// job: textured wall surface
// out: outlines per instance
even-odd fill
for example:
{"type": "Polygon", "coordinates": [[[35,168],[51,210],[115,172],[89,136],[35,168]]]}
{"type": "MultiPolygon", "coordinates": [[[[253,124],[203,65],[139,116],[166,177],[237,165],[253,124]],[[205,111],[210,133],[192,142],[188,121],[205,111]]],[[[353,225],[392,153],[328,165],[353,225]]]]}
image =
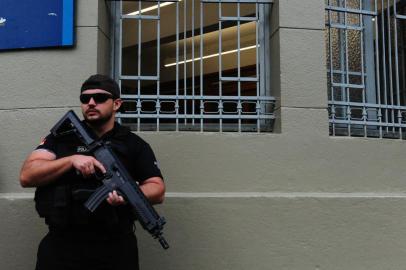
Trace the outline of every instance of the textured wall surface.
{"type": "MultiPolygon", "coordinates": [[[[164,232],[171,246],[169,250],[163,251],[157,242],[139,228],[138,233],[141,262],[141,269],[200,269],[204,270],[235,269],[239,270],[254,269],[258,270],[279,269],[285,270],[298,269],[304,270],[325,269],[333,270],[350,269],[404,269],[404,258],[406,254],[406,244],[404,233],[406,226],[404,197],[395,195],[378,197],[358,195],[350,196],[310,194],[306,196],[290,194],[276,194],[259,197],[241,197],[241,193],[229,198],[212,197],[202,194],[202,197],[181,198],[177,197],[168,198],[164,207],[159,207],[157,211],[164,212],[169,222],[164,232]]],[[[0,199],[2,218],[0,236],[2,243],[0,257],[3,269],[24,270],[33,269],[35,264],[36,248],[46,228],[36,216],[32,208],[32,199],[13,199],[0,199]]]]}
{"type": "MultiPolygon", "coordinates": [[[[164,231],[171,248],[166,252],[142,230],[138,229],[142,269],[205,270],[332,269],[404,269],[404,260],[406,253],[405,220],[406,185],[404,179],[403,161],[406,145],[403,141],[356,138],[329,137],[328,130],[324,33],[324,0],[282,0],[275,1],[271,21],[272,91],[278,99],[278,133],[264,134],[168,133],[140,133],[152,146],[156,153],[167,184],[168,196],[164,205],[158,206],[158,210],[169,221],[164,231]]],[[[76,28],[77,44],[74,49],[64,49],[0,52],[0,121],[2,128],[0,135],[0,257],[2,269],[25,270],[34,268],[37,246],[46,229],[34,209],[32,189],[22,189],[17,181],[22,162],[57,120],[70,108],[78,109],[78,90],[82,81],[92,73],[110,71],[109,46],[110,38],[108,9],[102,0],[78,0],[76,28]]]]}

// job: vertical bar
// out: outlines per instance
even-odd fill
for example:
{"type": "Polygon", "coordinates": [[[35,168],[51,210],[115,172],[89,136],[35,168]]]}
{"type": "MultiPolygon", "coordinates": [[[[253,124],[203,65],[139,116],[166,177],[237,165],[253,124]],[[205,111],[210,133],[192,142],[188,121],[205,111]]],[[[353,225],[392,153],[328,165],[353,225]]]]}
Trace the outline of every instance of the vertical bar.
{"type": "MultiPolygon", "coordinates": [[[[116,16],[118,11],[119,24],[118,27],[119,28],[118,47],[118,64],[119,62],[118,69],[118,76],[117,78],[119,82],[120,90],[121,92],[122,80],[121,82],[122,70],[122,36],[123,38],[122,31],[122,20],[123,22],[122,15],[122,1],[119,1],[118,4],[118,9],[117,7],[116,16]]],[[[119,118],[119,122],[121,125],[121,118],[119,118]]]]}
{"type": "Polygon", "coordinates": [[[161,106],[160,101],[160,19],[161,21],[160,12],[160,7],[161,3],[162,2],[158,1],[158,6],[157,13],[158,11],[157,30],[157,71],[156,69],[157,75],[157,82],[156,80],[157,88],[157,94],[156,107],[157,117],[156,121],[157,129],[158,133],[160,130],[160,110],[161,106]]]}
{"type": "Polygon", "coordinates": [[[259,81],[259,87],[257,84],[257,107],[258,125],[259,127],[258,132],[260,132],[261,125],[265,126],[267,123],[267,119],[260,119],[261,113],[262,111],[262,115],[266,115],[267,111],[266,102],[261,101],[261,98],[267,96],[271,96],[270,77],[270,49],[269,45],[270,37],[270,17],[271,6],[264,4],[257,4],[258,11],[256,14],[257,29],[258,29],[256,37],[257,55],[257,78],[259,81]]]}
{"type": "MultiPolygon", "coordinates": [[[[383,59],[382,63],[383,73],[383,77],[384,83],[383,81],[384,89],[384,100],[385,110],[384,108],[385,114],[385,124],[389,124],[388,123],[388,106],[387,108],[388,103],[388,99],[387,95],[388,93],[387,84],[386,71],[387,67],[386,62],[386,54],[385,33],[385,27],[384,6],[384,0],[381,0],[381,17],[382,17],[381,21],[382,41],[382,55],[383,59]]],[[[389,125],[386,125],[385,129],[387,133],[389,131],[388,126],[389,125]]]]}
{"type": "MultiPolygon", "coordinates": [[[[138,57],[137,61],[138,69],[138,77],[142,76],[141,75],[141,47],[142,43],[141,32],[142,28],[141,27],[142,20],[141,17],[138,21],[137,19],[138,25],[138,57]]],[[[141,80],[139,77],[137,80],[137,91],[138,95],[137,104],[137,110],[139,117],[138,116],[137,126],[137,130],[140,131],[141,129],[141,124],[140,126],[141,118],[141,112],[142,106],[141,99],[140,94],[141,96],[141,80]]],[[[142,1],[139,1],[138,4],[139,8],[138,9],[140,13],[138,14],[141,14],[142,6],[142,1]]]]}
{"type": "Polygon", "coordinates": [[[387,18],[388,24],[387,22],[388,40],[387,38],[388,50],[389,70],[389,75],[388,73],[389,78],[389,82],[391,109],[391,124],[393,134],[395,132],[394,119],[395,119],[394,110],[393,105],[394,107],[394,92],[393,88],[392,67],[392,61],[393,61],[392,57],[391,34],[390,13],[390,1],[388,0],[387,3],[387,18]]]}
{"type": "Polygon", "coordinates": [[[176,83],[176,100],[175,104],[176,118],[176,124],[175,131],[179,132],[179,1],[177,1],[176,4],[176,79],[175,77],[176,83]]]}
{"type": "Polygon", "coordinates": [[[348,84],[349,84],[349,66],[348,45],[348,15],[347,4],[347,0],[345,0],[344,3],[346,11],[344,15],[345,33],[345,74],[346,94],[347,108],[347,112],[348,128],[347,126],[349,136],[351,136],[351,106],[349,102],[350,102],[350,96],[348,84]]]}
{"type": "Polygon", "coordinates": [[[187,112],[187,101],[188,103],[187,94],[187,66],[186,62],[187,58],[186,54],[187,50],[186,46],[187,46],[186,40],[187,36],[187,1],[189,0],[185,0],[184,3],[184,28],[183,43],[184,49],[183,47],[184,55],[183,53],[184,59],[184,65],[183,63],[184,71],[184,117],[184,124],[186,127],[187,123],[187,116],[186,118],[187,112]]]}
{"type": "MultiPolygon", "coordinates": [[[[401,106],[400,99],[400,94],[399,75],[399,71],[398,50],[398,45],[397,16],[397,4],[396,0],[394,0],[393,8],[394,10],[394,19],[393,17],[394,23],[394,39],[395,59],[395,74],[396,86],[397,102],[397,106],[401,106]]],[[[398,109],[398,116],[397,114],[399,129],[399,139],[403,140],[402,139],[403,137],[401,123],[402,125],[402,118],[401,111],[402,110],[398,109]]]]}
{"type": "MultiPolygon", "coordinates": [[[[402,52],[401,56],[400,63],[402,74],[405,74],[406,70],[406,61],[405,56],[406,48],[406,44],[404,43],[405,39],[404,31],[400,31],[400,36],[401,44],[398,45],[399,47],[403,49],[402,52]]],[[[404,92],[406,89],[406,78],[402,77],[401,90],[402,88],[404,92]]],[[[406,27],[406,21],[405,19],[401,19],[399,23],[405,27],[406,27]]],[[[406,96],[403,96],[402,104],[405,105],[406,101],[406,96]]]]}
{"type": "Polygon", "coordinates": [[[241,40],[240,33],[241,20],[240,15],[240,4],[239,0],[238,0],[237,7],[237,68],[238,76],[238,106],[237,104],[238,112],[238,132],[242,132],[241,119],[242,108],[241,99],[241,54],[240,50],[241,48],[240,44],[241,40]]]}
{"type": "MultiPolygon", "coordinates": [[[[405,40],[404,31],[400,31],[400,36],[401,44],[398,44],[398,47],[403,48],[400,61],[401,70],[403,74],[406,72],[406,64],[405,55],[406,45],[404,42],[405,40]]],[[[405,92],[406,86],[406,81],[404,77],[402,77],[401,89],[404,89],[405,92]]],[[[400,22],[404,27],[406,22],[405,19],[401,19],[399,22],[400,22]]],[[[406,98],[404,95],[403,97],[402,103],[404,106],[406,102],[406,98]]]]}
{"type": "Polygon", "coordinates": [[[111,2],[110,3],[110,7],[112,15],[112,22],[113,20],[112,29],[113,29],[112,34],[111,47],[112,45],[111,55],[113,55],[111,63],[112,71],[110,75],[118,82],[120,81],[120,75],[119,68],[121,61],[121,57],[119,57],[120,47],[120,40],[122,36],[119,34],[121,29],[120,30],[121,15],[118,8],[121,2],[117,2],[113,1],[111,2]]]}
{"type": "Polygon", "coordinates": [[[382,114],[381,90],[381,86],[380,79],[381,81],[380,71],[380,67],[379,54],[380,56],[379,49],[379,35],[378,14],[378,0],[375,0],[375,11],[376,15],[374,15],[375,17],[375,37],[376,35],[375,42],[375,53],[376,71],[377,81],[376,79],[377,92],[378,106],[379,104],[378,111],[379,131],[379,138],[383,138],[382,114]]]}
{"type": "MultiPolygon", "coordinates": [[[[336,42],[339,42],[340,54],[339,58],[340,62],[340,70],[339,68],[340,76],[340,81],[342,85],[340,88],[341,97],[341,101],[345,102],[347,99],[345,84],[345,53],[346,55],[345,48],[345,35],[346,31],[345,27],[344,29],[337,28],[338,34],[338,41],[336,42]]],[[[346,10],[343,11],[345,12],[338,12],[337,14],[339,19],[339,23],[341,24],[345,24],[345,18],[346,10]]],[[[345,7],[345,3],[343,2],[346,0],[341,0],[339,5],[345,7]]],[[[346,118],[347,116],[348,106],[347,104],[345,108],[346,110],[346,118]]],[[[348,122],[347,124],[347,131],[348,129],[348,122]]],[[[333,71],[333,77],[334,75],[334,69],[333,71]]],[[[348,136],[350,136],[350,133],[348,133],[348,136]]]]}
{"type": "MultiPolygon", "coordinates": [[[[222,6],[221,0],[218,4],[219,14],[219,104],[220,108],[223,108],[222,93],[222,22],[221,20],[222,14],[221,10],[222,6]]],[[[223,128],[222,109],[220,112],[220,118],[219,123],[220,127],[220,132],[223,132],[223,128]]]]}
{"type": "MultiPolygon", "coordinates": [[[[114,54],[115,59],[113,61],[113,77],[118,83],[120,91],[120,95],[121,97],[122,87],[121,79],[122,71],[122,16],[121,18],[122,13],[121,9],[122,2],[120,1],[118,2],[111,2],[112,7],[113,11],[113,19],[114,23],[113,40],[114,38],[113,45],[114,54]],[[118,31],[118,37],[116,36],[118,31]]],[[[121,113],[118,113],[117,123],[122,124],[122,118],[120,117],[121,113]]]]}
{"type": "MultiPolygon", "coordinates": [[[[257,121],[256,120],[257,126],[257,133],[260,133],[260,121],[261,123],[260,116],[260,109],[261,111],[260,102],[260,87],[259,66],[259,43],[258,39],[259,35],[259,25],[260,21],[259,16],[263,21],[264,15],[264,9],[263,11],[264,6],[262,5],[261,4],[261,9],[259,11],[259,4],[255,2],[256,12],[255,10],[256,20],[255,22],[256,28],[255,42],[256,48],[256,59],[255,63],[256,67],[256,80],[257,78],[256,87],[256,93],[257,99],[256,103],[257,121]]],[[[263,35],[263,39],[265,39],[265,35],[264,31],[262,31],[263,35]]],[[[266,78],[261,78],[262,83],[264,83],[265,79],[266,78]]],[[[263,42],[262,45],[265,46],[265,42],[263,42]]],[[[264,63],[264,61],[261,62],[264,63]]]]}
{"type": "MultiPolygon", "coordinates": [[[[360,35],[360,39],[361,61],[361,82],[363,87],[362,90],[362,117],[363,121],[364,137],[367,137],[367,120],[366,99],[366,90],[365,81],[364,60],[364,28],[365,30],[363,18],[364,19],[362,12],[359,15],[360,28],[361,26],[360,35]]],[[[363,2],[364,1],[360,0],[359,4],[359,8],[361,12],[363,9],[363,2]]]]}
{"type": "MultiPolygon", "coordinates": [[[[366,102],[369,103],[380,104],[377,101],[377,85],[376,87],[377,75],[375,69],[378,62],[375,61],[376,54],[375,56],[375,49],[374,44],[376,45],[377,39],[373,37],[377,29],[373,29],[376,23],[376,15],[372,15],[370,16],[364,15],[363,26],[364,30],[363,31],[364,38],[363,38],[365,46],[364,45],[365,52],[364,54],[365,79],[366,102]]],[[[374,111],[368,111],[367,114],[368,119],[378,119],[378,113],[379,107],[374,111]]],[[[363,5],[365,10],[371,10],[371,0],[363,0],[363,5]]],[[[375,127],[366,127],[369,129],[373,129],[375,127]]],[[[376,126],[375,129],[379,129],[381,127],[376,126]]],[[[376,12],[376,2],[375,4],[375,14],[376,12]]],[[[378,0],[374,0],[375,2],[378,0]]]]}
{"type": "MultiPolygon", "coordinates": [[[[195,29],[195,4],[194,6],[195,0],[191,0],[192,2],[192,16],[191,14],[192,20],[192,63],[191,61],[192,67],[192,114],[194,117],[195,113],[195,41],[195,37],[194,33],[195,29]]],[[[192,121],[192,126],[196,125],[195,124],[195,119],[193,116],[192,121]]]]}
{"type": "MultiPolygon", "coordinates": [[[[118,82],[118,83],[120,91],[120,97],[121,95],[121,90],[122,84],[120,79],[118,82]]],[[[122,124],[122,120],[120,116],[118,119],[116,119],[119,124],[122,124]]]]}
{"type": "Polygon", "coordinates": [[[203,114],[204,107],[203,102],[203,94],[204,89],[202,88],[204,87],[203,82],[203,75],[204,77],[203,70],[203,52],[204,54],[203,47],[203,38],[204,32],[203,34],[204,22],[204,9],[203,2],[200,2],[200,132],[204,132],[204,128],[203,121],[204,123],[203,114]]]}
{"type": "MultiPolygon", "coordinates": [[[[400,51],[402,52],[400,60],[400,66],[402,74],[404,75],[405,73],[405,55],[404,50],[400,51]]],[[[403,31],[400,31],[400,40],[401,44],[397,46],[399,46],[401,48],[405,48],[405,46],[406,46],[404,42],[405,38],[403,31]]],[[[406,82],[404,77],[403,75],[401,89],[402,89],[402,93],[404,93],[406,86],[406,82]]],[[[404,107],[400,113],[401,118],[401,122],[402,126],[403,126],[403,119],[404,107]]],[[[404,19],[401,19],[399,23],[401,25],[403,24],[404,26],[404,19]]],[[[403,104],[400,105],[404,106],[405,104],[405,100],[403,97],[403,104]]],[[[401,128],[403,134],[404,127],[400,127],[401,128]]]]}
{"type": "MultiPolygon", "coordinates": [[[[333,58],[332,54],[333,50],[332,40],[331,35],[332,37],[332,28],[331,23],[332,25],[331,14],[331,10],[328,11],[329,26],[329,30],[328,28],[329,34],[329,47],[330,67],[330,83],[331,99],[332,103],[331,107],[332,117],[332,135],[335,136],[335,107],[334,103],[335,99],[334,94],[334,86],[333,88],[334,76],[333,58]]],[[[339,38],[340,33],[339,31],[337,37],[339,38]]],[[[328,1],[329,5],[331,4],[329,0],[328,1]]],[[[339,13],[338,16],[340,16],[339,13]]]]}

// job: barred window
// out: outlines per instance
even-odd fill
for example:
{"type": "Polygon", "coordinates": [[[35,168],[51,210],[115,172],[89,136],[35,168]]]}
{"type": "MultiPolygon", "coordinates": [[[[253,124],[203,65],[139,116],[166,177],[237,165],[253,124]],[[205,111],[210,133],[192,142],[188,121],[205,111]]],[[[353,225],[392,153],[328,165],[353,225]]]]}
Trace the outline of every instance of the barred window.
{"type": "Polygon", "coordinates": [[[334,136],[355,136],[404,139],[406,123],[406,83],[405,79],[406,57],[406,1],[402,0],[326,0],[326,37],[328,81],[328,95],[330,134],[334,136]]]}
{"type": "Polygon", "coordinates": [[[242,0],[238,3],[228,0],[181,0],[177,2],[118,1],[113,3],[115,11],[115,49],[114,73],[121,86],[121,95],[124,101],[123,110],[117,116],[122,123],[138,131],[198,131],[271,132],[274,119],[274,108],[275,100],[271,94],[269,78],[269,21],[271,0],[242,0]]]}

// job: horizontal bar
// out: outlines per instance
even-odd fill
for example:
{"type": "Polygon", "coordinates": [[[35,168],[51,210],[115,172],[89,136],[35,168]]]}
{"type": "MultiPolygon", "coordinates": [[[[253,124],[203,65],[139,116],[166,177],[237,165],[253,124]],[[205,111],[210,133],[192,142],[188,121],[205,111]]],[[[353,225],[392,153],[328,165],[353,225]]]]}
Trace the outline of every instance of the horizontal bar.
{"type": "Polygon", "coordinates": [[[145,15],[122,15],[121,18],[124,19],[128,19],[145,20],[158,20],[160,19],[159,16],[145,15]]]}
{"type": "Polygon", "coordinates": [[[274,0],[201,0],[201,2],[206,3],[251,3],[268,4],[273,4],[274,2],[274,0]]]}
{"type": "Polygon", "coordinates": [[[133,100],[141,99],[146,100],[144,99],[155,100],[153,101],[160,100],[208,100],[213,101],[211,100],[220,101],[236,100],[259,101],[275,101],[275,98],[270,96],[212,96],[188,95],[184,96],[180,95],[179,96],[173,95],[127,95],[122,94],[121,97],[123,99],[135,99],[133,100]]]}
{"type": "Polygon", "coordinates": [[[339,87],[350,88],[361,89],[365,89],[365,85],[350,84],[340,83],[334,83],[333,81],[332,86],[335,87],[339,87]]]}
{"type": "Polygon", "coordinates": [[[372,126],[392,127],[394,127],[402,128],[406,127],[406,122],[405,124],[393,123],[378,122],[372,121],[362,120],[364,121],[352,120],[343,120],[333,119],[329,119],[329,121],[330,123],[351,125],[372,126]]]}
{"type": "Polygon", "coordinates": [[[349,102],[343,101],[328,101],[328,104],[331,105],[345,106],[348,107],[348,106],[353,107],[360,107],[375,108],[388,109],[405,110],[406,112],[406,106],[386,105],[384,104],[368,103],[349,102]]]}
{"type": "Polygon", "coordinates": [[[326,25],[330,27],[331,28],[340,29],[351,30],[362,31],[365,29],[362,27],[351,25],[347,25],[335,23],[331,23],[330,25],[326,25]]]}
{"type": "MultiPolygon", "coordinates": [[[[175,2],[180,2],[180,0],[124,0],[124,1],[128,1],[139,2],[137,1],[146,2],[173,2],[177,3],[175,2]]],[[[109,1],[121,1],[123,0],[106,0],[109,1]]]]}
{"type": "Polygon", "coordinates": [[[223,16],[219,18],[219,21],[244,21],[249,22],[254,21],[258,21],[258,17],[235,17],[227,16],[223,16]]]}
{"type": "Polygon", "coordinates": [[[137,76],[125,75],[121,75],[119,79],[122,80],[143,80],[154,81],[158,81],[159,79],[159,77],[157,76],[137,76]]]}
{"type": "Polygon", "coordinates": [[[327,5],[326,10],[340,12],[345,12],[355,14],[371,16],[376,16],[378,15],[377,12],[370,11],[364,10],[354,9],[348,8],[336,7],[332,6],[328,6],[327,5]]]}
{"type": "Polygon", "coordinates": [[[237,81],[248,82],[255,82],[259,81],[258,78],[254,77],[220,77],[220,81],[232,81],[239,82],[237,81]]]}
{"type": "Polygon", "coordinates": [[[406,20],[406,15],[404,15],[396,14],[396,18],[398,19],[402,19],[406,20]]]}
{"type": "Polygon", "coordinates": [[[364,75],[365,78],[368,75],[365,73],[363,74],[362,72],[352,71],[348,71],[348,72],[344,70],[335,70],[331,71],[331,69],[327,69],[329,75],[330,74],[337,75],[335,74],[341,75],[346,74],[351,75],[355,75],[360,76],[364,75]]]}
{"type": "Polygon", "coordinates": [[[194,114],[196,115],[188,114],[160,114],[154,113],[156,114],[128,113],[117,113],[116,116],[120,118],[136,118],[155,119],[159,118],[160,119],[236,119],[234,120],[243,119],[251,119],[255,120],[266,119],[275,119],[275,116],[272,114],[242,114],[238,115],[222,114],[194,114]]]}

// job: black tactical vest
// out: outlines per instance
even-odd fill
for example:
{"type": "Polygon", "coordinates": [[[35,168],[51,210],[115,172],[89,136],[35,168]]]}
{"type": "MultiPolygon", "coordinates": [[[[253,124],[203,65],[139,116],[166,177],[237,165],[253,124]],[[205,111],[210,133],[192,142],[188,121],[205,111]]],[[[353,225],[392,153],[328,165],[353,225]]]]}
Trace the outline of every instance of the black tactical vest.
{"type": "MultiPolygon", "coordinates": [[[[40,216],[44,218],[47,225],[53,228],[62,229],[84,226],[90,226],[94,228],[99,228],[119,226],[131,226],[135,219],[135,215],[130,205],[112,206],[105,201],[92,213],[84,207],[84,203],[89,197],[102,183],[95,178],[89,178],[85,179],[73,169],[72,169],[50,184],[43,186],[37,188],[35,194],[36,209],[40,216]]],[[[128,142],[127,138],[131,131],[117,126],[107,135],[101,138],[111,144],[112,149],[129,170],[130,176],[135,173],[130,165],[131,161],[131,146],[126,145],[128,142]]],[[[88,155],[86,147],[73,135],[69,135],[58,138],[53,138],[50,134],[47,141],[52,141],[54,151],[57,157],[57,159],[76,154],[88,155]]]]}

